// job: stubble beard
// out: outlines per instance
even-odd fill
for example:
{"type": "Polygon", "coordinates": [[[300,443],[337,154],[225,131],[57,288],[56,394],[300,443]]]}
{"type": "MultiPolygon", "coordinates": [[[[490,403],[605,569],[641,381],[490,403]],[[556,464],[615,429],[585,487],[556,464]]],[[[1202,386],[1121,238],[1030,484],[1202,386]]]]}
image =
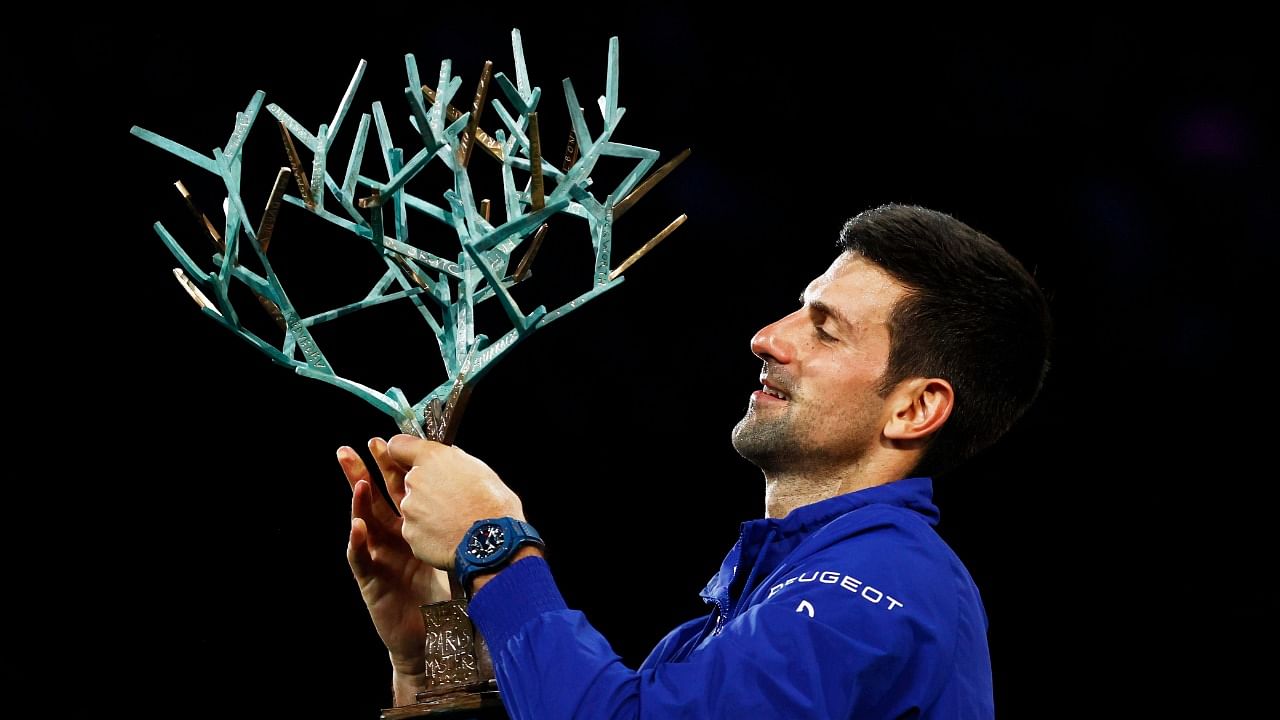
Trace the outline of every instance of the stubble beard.
{"type": "Polygon", "coordinates": [[[800,462],[802,454],[802,439],[807,434],[792,415],[790,406],[784,411],[774,410],[769,417],[763,417],[753,403],[732,431],[732,442],[735,449],[742,457],[755,465],[767,475],[794,467],[800,462]]]}
{"type": "Polygon", "coordinates": [[[879,406],[871,402],[859,408],[843,408],[843,412],[830,408],[817,409],[804,404],[804,398],[793,395],[787,406],[767,408],[762,414],[754,401],[732,431],[732,445],[741,456],[758,467],[766,476],[791,481],[805,475],[819,475],[857,462],[866,450],[857,439],[863,438],[870,442],[877,430],[879,406]],[[828,422],[847,430],[849,441],[854,444],[838,447],[815,440],[830,433],[823,429],[828,422]]]}

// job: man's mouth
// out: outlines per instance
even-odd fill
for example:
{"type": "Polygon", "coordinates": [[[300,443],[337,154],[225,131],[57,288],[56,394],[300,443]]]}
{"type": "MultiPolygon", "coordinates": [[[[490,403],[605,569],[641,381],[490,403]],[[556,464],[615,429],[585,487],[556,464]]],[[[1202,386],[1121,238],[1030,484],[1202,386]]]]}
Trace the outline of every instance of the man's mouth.
{"type": "Polygon", "coordinates": [[[763,394],[781,400],[786,401],[790,399],[788,394],[776,387],[772,385],[763,377],[761,377],[762,387],[760,391],[763,394]]]}
{"type": "Polygon", "coordinates": [[[782,400],[788,400],[787,396],[780,391],[779,391],[766,385],[761,388],[763,393],[782,400]]]}

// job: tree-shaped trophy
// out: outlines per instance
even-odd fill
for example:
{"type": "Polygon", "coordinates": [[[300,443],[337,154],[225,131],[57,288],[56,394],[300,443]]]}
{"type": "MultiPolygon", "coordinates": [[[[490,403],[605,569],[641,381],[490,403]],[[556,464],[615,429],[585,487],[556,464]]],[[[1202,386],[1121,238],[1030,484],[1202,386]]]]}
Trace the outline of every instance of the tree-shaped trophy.
{"type": "MultiPolygon", "coordinates": [[[[202,212],[181,181],[176,184],[204,236],[214,244],[213,271],[204,271],[159,221],[153,228],[179,263],[173,274],[207,316],[295,373],[345,389],[394,419],[400,431],[450,444],[471,389],[493,364],[529,335],[621,283],[624,271],[685,221],[682,214],[615,268],[611,255],[613,225],[633,204],[689,155],[686,150],[649,175],[659,156],[658,151],[611,140],[626,109],[618,105],[618,37],[609,39],[606,89],[597,100],[603,127],[593,135],[570,78],[562,81],[572,131],[560,166],[545,159],[537,118],[542,89],[530,85],[519,30],[512,30],[515,81],[485,62],[473,100],[462,111],[452,105],[463,79],[452,74],[450,59],[442,61],[435,89],[421,81],[413,54],[405,57],[408,85],[404,90],[414,134],[412,155],[395,145],[380,101],[359,119],[343,175],[329,172],[330,151],[349,113],[367,65],[362,59],[331,121],[311,130],[274,103],[265,107],[276,119],[288,167],[280,167],[264,209],[255,223],[241,192],[242,147],[266,99],[260,90],[236,117],[229,139],[208,156],[137,126],[130,132],[218,177],[225,188],[224,221],[219,228],[202,212]],[[338,374],[312,335],[312,327],[394,301],[411,304],[433,332],[448,378],[413,404],[397,386],[382,392],[338,374]],[[304,315],[294,307],[267,256],[283,202],[292,204],[346,231],[377,253],[387,269],[376,283],[339,307],[304,315]],[[528,277],[553,215],[564,213],[586,221],[594,254],[591,279],[580,295],[552,311],[541,305],[526,313],[509,291],[528,277]],[[410,242],[407,219],[413,209],[452,231],[461,249],[454,260],[438,256],[410,242]],[[477,201],[469,173],[472,156],[489,155],[502,174],[502,219],[494,219],[489,199],[477,201]],[[278,346],[246,327],[229,291],[240,282],[284,335],[278,346]],[[407,187],[433,160],[444,164],[454,179],[440,205],[408,192],[407,187]],[[597,162],[606,155],[636,161],[633,169],[602,198],[590,189],[597,162]],[[512,327],[494,340],[475,331],[476,306],[495,298],[512,327]],[[385,181],[360,174],[372,124],[385,181]],[[511,109],[497,97],[489,101],[502,126],[489,135],[479,123],[492,79],[511,109]],[[247,267],[240,258],[246,245],[261,271],[247,267]],[[298,145],[311,153],[308,175],[298,145]],[[389,228],[384,209],[391,207],[389,228]]],[[[418,695],[418,705],[384,710],[385,718],[501,707],[487,653],[466,615],[466,602],[454,583],[454,600],[424,606],[428,689],[418,695]]]]}

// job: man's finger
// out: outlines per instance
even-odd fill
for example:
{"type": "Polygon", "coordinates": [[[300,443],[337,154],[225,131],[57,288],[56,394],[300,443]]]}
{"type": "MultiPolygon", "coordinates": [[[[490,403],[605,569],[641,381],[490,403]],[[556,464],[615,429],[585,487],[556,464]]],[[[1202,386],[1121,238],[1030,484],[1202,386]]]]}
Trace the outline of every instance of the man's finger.
{"type": "Polygon", "coordinates": [[[360,580],[372,574],[374,567],[373,559],[368,549],[368,535],[367,528],[363,520],[359,518],[352,518],[347,557],[354,574],[360,580]]]}
{"type": "Polygon", "coordinates": [[[405,495],[404,476],[408,469],[401,466],[392,459],[388,453],[388,444],[380,438],[372,438],[369,443],[369,449],[386,483],[387,489],[392,501],[398,509],[405,495]]]}
{"type": "MultiPolygon", "coordinates": [[[[356,485],[361,481],[369,483],[372,489],[373,482],[367,467],[362,458],[351,448],[347,446],[341,446],[337,452],[337,459],[354,493],[356,485]]],[[[370,497],[370,508],[371,514],[365,516],[374,518],[380,523],[386,524],[394,522],[396,518],[395,514],[386,504],[383,500],[380,493],[375,490],[370,497]]]]}
{"type": "Polygon", "coordinates": [[[401,434],[393,437],[388,444],[388,451],[391,459],[403,467],[408,468],[426,463],[430,456],[442,446],[438,443],[406,434],[401,434]]]}
{"type": "Polygon", "coordinates": [[[337,451],[337,459],[350,486],[353,490],[356,483],[362,479],[368,480],[370,476],[364,462],[356,452],[348,446],[342,446],[337,451]]]}
{"type": "MultiPolygon", "coordinates": [[[[382,520],[374,509],[375,503],[373,496],[376,491],[366,479],[358,482],[353,490],[352,503],[352,519],[361,519],[365,524],[366,534],[370,536],[375,543],[381,543],[385,537],[386,529],[382,520]]],[[[384,509],[384,513],[390,511],[384,509]]]]}

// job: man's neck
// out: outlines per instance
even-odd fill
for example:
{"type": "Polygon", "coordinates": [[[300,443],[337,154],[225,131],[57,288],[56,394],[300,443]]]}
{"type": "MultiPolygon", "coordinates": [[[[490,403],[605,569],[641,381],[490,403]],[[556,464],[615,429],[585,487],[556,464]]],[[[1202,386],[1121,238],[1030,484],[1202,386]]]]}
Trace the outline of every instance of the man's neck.
{"type": "Polygon", "coordinates": [[[797,508],[843,494],[881,485],[903,478],[911,468],[900,462],[869,462],[865,460],[839,468],[811,468],[790,472],[765,472],[765,518],[782,518],[797,508]]]}

